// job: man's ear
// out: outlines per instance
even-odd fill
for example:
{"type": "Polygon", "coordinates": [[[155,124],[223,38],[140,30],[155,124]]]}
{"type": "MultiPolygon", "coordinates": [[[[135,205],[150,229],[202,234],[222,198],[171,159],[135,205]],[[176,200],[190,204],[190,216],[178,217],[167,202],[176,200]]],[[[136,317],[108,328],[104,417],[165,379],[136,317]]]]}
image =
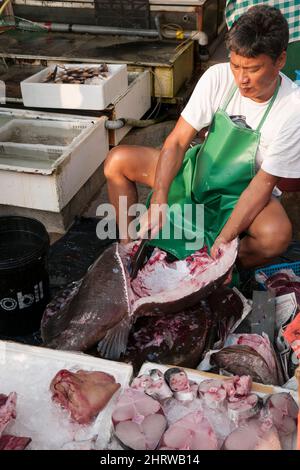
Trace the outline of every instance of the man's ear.
{"type": "Polygon", "coordinates": [[[276,65],[280,71],[285,65],[286,63],[287,54],[286,51],[283,51],[277,59],[276,61],[276,65]]]}

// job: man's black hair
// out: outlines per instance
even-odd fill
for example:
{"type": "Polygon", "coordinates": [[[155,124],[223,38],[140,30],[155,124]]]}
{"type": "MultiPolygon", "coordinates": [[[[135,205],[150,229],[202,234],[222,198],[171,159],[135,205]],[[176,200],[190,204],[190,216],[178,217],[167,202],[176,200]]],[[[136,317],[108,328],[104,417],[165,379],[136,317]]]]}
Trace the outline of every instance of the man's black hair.
{"type": "Polygon", "coordinates": [[[289,38],[289,29],[288,24],[281,11],[273,7],[265,5],[258,5],[252,7],[245,13],[238,18],[233,24],[227,36],[226,43],[228,49],[237,54],[248,58],[257,56],[261,54],[266,54],[275,62],[282,52],[287,49],[289,38]]]}

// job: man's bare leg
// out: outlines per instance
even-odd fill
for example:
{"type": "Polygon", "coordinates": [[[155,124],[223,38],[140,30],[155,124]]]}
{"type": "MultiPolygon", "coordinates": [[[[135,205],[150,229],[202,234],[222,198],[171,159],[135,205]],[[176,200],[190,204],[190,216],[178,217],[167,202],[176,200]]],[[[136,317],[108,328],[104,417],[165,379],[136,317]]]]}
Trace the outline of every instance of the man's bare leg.
{"type": "Polygon", "coordinates": [[[148,186],[152,188],[154,184],[156,168],[159,156],[160,150],[154,148],[138,146],[130,146],[122,145],[114,148],[110,151],[108,156],[105,161],[104,172],[107,180],[109,200],[115,207],[120,234],[120,239],[121,243],[128,243],[130,240],[127,230],[128,225],[133,218],[127,215],[127,224],[125,234],[123,227],[119,226],[120,214],[120,209],[119,200],[120,196],[127,196],[127,208],[138,202],[136,183],[140,183],[148,186]]]}
{"type": "Polygon", "coordinates": [[[292,228],[291,223],[283,207],[277,199],[272,198],[269,203],[258,215],[252,223],[247,232],[248,234],[241,240],[238,257],[238,264],[243,268],[249,268],[266,265],[272,262],[272,259],[280,255],[287,249],[292,238],[292,228]]]}

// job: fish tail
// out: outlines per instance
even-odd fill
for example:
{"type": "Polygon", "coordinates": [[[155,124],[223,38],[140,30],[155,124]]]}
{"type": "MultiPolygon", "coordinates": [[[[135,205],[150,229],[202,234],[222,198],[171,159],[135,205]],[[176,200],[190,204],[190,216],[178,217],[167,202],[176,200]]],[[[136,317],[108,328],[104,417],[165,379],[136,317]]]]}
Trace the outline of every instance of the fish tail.
{"type": "Polygon", "coordinates": [[[125,353],[128,341],[128,338],[131,327],[131,322],[129,322],[128,318],[124,318],[122,321],[108,331],[105,336],[98,344],[97,349],[103,358],[115,360],[119,359],[122,353],[125,353]]]}
{"type": "Polygon", "coordinates": [[[72,301],[77,295],[83,282],[83,278],[79,280],[69,283],[64,289],[60,290],[46,307],[41,320],[41,336],[44,343],[48,343],[65,329],[70,322],[73,313],[68,310],[72,301]]]}

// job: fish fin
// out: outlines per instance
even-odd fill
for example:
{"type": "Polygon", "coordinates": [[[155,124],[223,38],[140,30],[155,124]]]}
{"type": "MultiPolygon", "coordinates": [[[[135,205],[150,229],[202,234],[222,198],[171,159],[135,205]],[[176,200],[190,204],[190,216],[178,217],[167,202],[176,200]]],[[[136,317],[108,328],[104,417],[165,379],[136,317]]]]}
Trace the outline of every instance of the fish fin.
{"type": "Polygon", "coordinates": [[[124,318],[122,321],[108,331],[103,339],[99,341],[97,349],[103,358],[115,360],[119,359],[120,355],[126,351],[128,340],[129,333],[131,328],[131,322],[128,321],[128,318],[124,318]]]}

